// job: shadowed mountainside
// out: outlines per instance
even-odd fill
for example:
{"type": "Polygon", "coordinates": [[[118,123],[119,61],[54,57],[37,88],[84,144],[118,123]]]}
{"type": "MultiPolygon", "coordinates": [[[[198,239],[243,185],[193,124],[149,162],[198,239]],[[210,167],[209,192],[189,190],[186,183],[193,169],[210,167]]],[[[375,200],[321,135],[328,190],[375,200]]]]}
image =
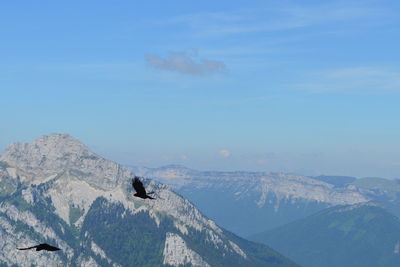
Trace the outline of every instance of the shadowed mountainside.
{"type": "Polygon", "coordinates": [[[373,203],[364,203],[355,205],[339,206],[327,209],[308,217],[269,231],[255,235],[250,239],[267,244],[290,257],[303,266],[308,267],[324,266],[329,267],[371,267],[380,266],[391,267],[400,266],[400,219],[373,203]]]}

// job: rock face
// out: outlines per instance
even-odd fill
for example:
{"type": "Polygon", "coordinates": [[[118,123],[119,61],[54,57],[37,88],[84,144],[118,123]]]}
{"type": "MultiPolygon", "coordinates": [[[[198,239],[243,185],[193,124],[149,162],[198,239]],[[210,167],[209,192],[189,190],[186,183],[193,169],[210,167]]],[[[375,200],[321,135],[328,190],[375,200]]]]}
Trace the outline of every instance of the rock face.
{"type": "Polygon", "coordinates": [[[204,216],[192,203],[176,194],[167,186],[152,180],[143,180],[145,187],[150,191],[155,191],[156,200],[144,200],[134,197],[130,182],[133,176],[131,170],[97,155],[77,140],[65,133],[41,137],[29,144],[16,143],[10,146],[0,158],[0,187],[4,189],[0,195],[0,265],[37,266],[182,266],[296,266],[292,262],[267,247],[244,240],[226,231],[204,216]],[[54,253],[29,251],[17,251],[16,247],[28,246],[43,242],[56,245],[63,250],[54,253]]]}
{"type": "Polygon", "coordinates": [[[182,166],[173,165],[154,169],[146,168],[132,168],[139,174],[170,185],[175,191],[194,202],[205,214],[229,230],[239,235],[246,236],[270,229],[309,215],[330,206],[352,204],[366,202],[372,199],[363,190],[351,184],[344,184],[340,186],[317,179],[298,175],[279,173],[249,172],[220,172],[208,171],[202,172],[189,169],[182,166]]]}
{"type": "Polygon", "coordinates": [[[168,232],[166,238],[165,245],[163,253],[164,257],[163,264],[168,265],[176,266],[188,264],[192,264],[194,266],[205,266],[209,267],[210,265],[204,261],[197,253],[193,251],[188,248],[185,241],[178,235],[168,232]]]}

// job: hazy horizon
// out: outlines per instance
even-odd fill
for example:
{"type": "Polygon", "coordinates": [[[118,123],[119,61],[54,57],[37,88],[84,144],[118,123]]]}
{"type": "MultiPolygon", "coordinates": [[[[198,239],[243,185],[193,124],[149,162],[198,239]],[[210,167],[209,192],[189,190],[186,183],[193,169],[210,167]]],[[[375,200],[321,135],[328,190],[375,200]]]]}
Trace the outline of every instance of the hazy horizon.
{"type": "MultiPolygon", "coordinates": [[[[315,171],[311,170],[300,170],[270,169],[237,169],[239,168],[224,169],[217,166],[216,168],[198,167],[194,166],[186,165],[182,161],[178,162],[171,161],[164,164],[158,165],[150,162],[146,164],[141,161],[133,162],[122,162],[117,159],[113,158],[112,155],[107,155],[107,151],[99,152],[95,148],[88,146],[89,149],[103,157],[109,160],[112,160],[123,165],[130,167],[136,167],[157,168],[173,166],[178,166],[188,168],[193,170],[202,171],[233,172],[237,171],[252,172],[270,172],[272,173],[277,172],[290,173],[299,175],[310,176],[318,176],[322,175],[333,176],[351,176],[357,178],[377,178],[396,179],[400,179],[396,177],[373,176],[369,175],[365,176],[359,176],[346,174],[330,173],[319,173],[315,171]]],[[[23,142],[22,141],[14,142],[12,143],[29,143],[35,140],[27,140],[23,142]]],[[[0,150],[0,155],[2,154],[7,147],[0,150]]],[[[67,133],[51,133],[54,134],[69,134],[67,133]]],[[[50,133],[45,135],[51,135],[50,133]]],[[[75,138],[77,136],[72,136],[75,138]]],[[[83,144],[87,145],[86,143],[83,144]]]]}
{"type": "Polygon", "coordinates": [[[135,3],[126,1],[116,3],[88,1],[25,3],[23,8],[17,2],[1,3],[0,16],[2,40],[0,54],[0,70],[1,101],[0,152],[13,142],[30,142],[40,136],[55,133],[68,133],[82,141],[97,153],[120,163],[140,166],[157,167],[170,164],[179,164],[198,170],[234,170],[288,172],[312,175],[340,175],[362,177],[400,178],[399,105],[400,94],[399,11],[400,3],[394,0],[374,1],[309,1],[252,1],[184,3],[179,1],[135,3]]]}

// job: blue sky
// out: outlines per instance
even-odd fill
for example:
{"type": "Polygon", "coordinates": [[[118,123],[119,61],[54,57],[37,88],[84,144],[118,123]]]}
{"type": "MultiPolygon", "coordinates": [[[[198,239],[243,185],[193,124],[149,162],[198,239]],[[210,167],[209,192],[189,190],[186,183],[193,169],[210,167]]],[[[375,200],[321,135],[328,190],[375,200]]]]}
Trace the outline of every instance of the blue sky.
{"type": "Polygon", "coordinates": [[[28,142],[39,136],[57,132],[69,133],[82,141],[98,153],[121,163],[154,167],[169,164],[182,164],[195,169],[275,171],[295,172],[305,174],[328,174],[400,178],[400,63],[400,2],[392,0],[368,1],[202,1],[198,3],[179,1],[136,3],[129,1],[39,1],[32,2],[4,1],[0,4],[0,111],[2,115],[0,130],[0,150],[15,141],[28,142]]]}

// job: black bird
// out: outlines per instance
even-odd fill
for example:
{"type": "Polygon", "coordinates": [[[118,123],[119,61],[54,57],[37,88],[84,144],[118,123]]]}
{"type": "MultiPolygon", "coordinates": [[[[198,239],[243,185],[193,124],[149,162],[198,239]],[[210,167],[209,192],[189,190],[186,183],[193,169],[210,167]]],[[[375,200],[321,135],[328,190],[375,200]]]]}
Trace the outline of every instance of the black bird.
{"type": "Polygon", "coordinates": [[[144,199],[148,198],[151,199],[156,199],[148,195],[151,194],[155,193],[154,192],[146,193],[146,191],[142,183],[139,178],[140,177],[135,176],[133,180],[132,178],[132,185],[136,192],[134,195],[135,196],[144,199]]]}
{"type": "Polygon", "coordinates": [[[24,248],[16,248],[19,250],[26,250],[36,248],[36,251],[46,250],[49,251],[57,251],[61,249],[47,244],[45,243],[43,243],[35,246],[24,248]]]}

